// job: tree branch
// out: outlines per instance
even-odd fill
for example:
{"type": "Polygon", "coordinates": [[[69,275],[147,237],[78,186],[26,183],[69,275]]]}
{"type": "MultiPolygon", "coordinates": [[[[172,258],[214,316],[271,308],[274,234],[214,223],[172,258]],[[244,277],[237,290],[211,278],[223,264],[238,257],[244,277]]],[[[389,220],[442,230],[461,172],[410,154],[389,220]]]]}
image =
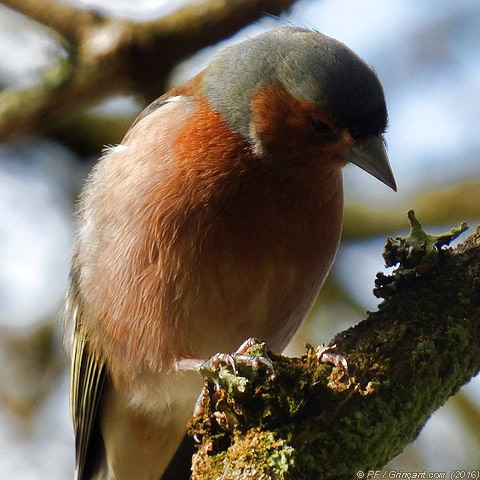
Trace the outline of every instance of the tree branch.
{"type": "MultiPolygon", "coordinates": [[[[480,370],[480,229],[456,249],[442,252],[435,268],[420,275],[404,276],[396,284],[397,291],[363,322],[335,337],[336,350],[348,360],[349,372],[319,362],[313,347],[299,360],[273,355],[276,378],[269,379],[253,370],[244,391],[230,394],[208,382],[210,397],[205,401],[205,413],[193,421],[194,432],[203,439],[198,452],[194,458],[194,480],[218,478],[295,479],[337,479],[354,478],[357,472],[382,467],[415,439],[429,416],[465,383],[480,370]]],[[[229,381],[220,379],[220,384],[227,383],[232,393],[235,389],[229,381]]],[[[247,378],[252,372],[239,372],[247,378]]]]}
{"type": "Polygon", "coordinates": [[[1,0],[0,3],[51,29],[65,38],[73,42],[79,39],[83,36],[82,32],[86,29],[90,28],[102,18],[94,12],[79,9],[74,7],[49,0],[1,0]]]}
{"type": "Polygon", "coordinates": [[[40,2],[29,0],[0,0],[6,5],[45,25],[64,38],[68,57],[46,72],[43,83],[21,90],[13,88],[0,93],[0,141],[6,140],[48,130],[77,111],[113,94],[132,92],[143,96],[148,102],[163,93],[167,77],[175,64],[202,48],[213,44],[233,34],[240,28],[267,13],[277,14],[290,7],[297,0],[232,0],[228,2],[213,0],[187,6],[170,15],[154,21],[138,23],[116,18],[107,18],[98,14],[56,4],[49,0],[40,2]]]}

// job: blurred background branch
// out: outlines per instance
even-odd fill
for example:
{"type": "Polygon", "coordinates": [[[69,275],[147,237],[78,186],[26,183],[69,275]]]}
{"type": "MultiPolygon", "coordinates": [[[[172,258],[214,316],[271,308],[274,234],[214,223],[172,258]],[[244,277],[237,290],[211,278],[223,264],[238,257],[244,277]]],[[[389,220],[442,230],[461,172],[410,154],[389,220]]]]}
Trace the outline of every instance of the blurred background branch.
{"type": "Polygon", "coordinates": [[[73,113],[112,94],[130,92],[143,97],[144,101],[152,101],[164,89],[166,80],[174,65],[200,49],[218,42],[234,33],[239,29],[267,13],[279,14],[293,4],[296,0],[231,0],[227,2],[215,0],[206,0],[186,6],[171,14],[157,20],[137,23],[91,11],[87,11],[49,1],[21,0],[1,0],[3,4],[48,27],[55,38],[63,37],[61,44],[63,50],[57,64],[44,71],[42,83],[23,89],[9,88],[0,93],[0,141],[46,131],[69,118],[73,113]]]}
{"type": "MultiPolygon", "coordinates": [[[[415,206],[415,210],[425,224],[434,225],[445,225],[460,220],[475,220],[480,218],[480,180],[469,180],[440,189],[422,191],[409,201],[415,206]]],[[[397,232],[403,229],[402,222],[404,211],[403,206],[394,208],[370,208],[354,203],[347,204],[345,215],[345,225],[342,237],[346,240],[356,240],[382,234],[386,232],[397,232]]]]}
{"type": "Polygon", "coordinates": [[[2,4],[49,28],[53,35],[57,34],[62,36],[69,43],[79,43],[84,31],[90,29],[94,23],[101,21],[102,17],[97,15],[93,10],[87,10],[76,8],[72,6],[48,0],[43,0],[39,2],[35,0],[1,0],[2,4]]]}

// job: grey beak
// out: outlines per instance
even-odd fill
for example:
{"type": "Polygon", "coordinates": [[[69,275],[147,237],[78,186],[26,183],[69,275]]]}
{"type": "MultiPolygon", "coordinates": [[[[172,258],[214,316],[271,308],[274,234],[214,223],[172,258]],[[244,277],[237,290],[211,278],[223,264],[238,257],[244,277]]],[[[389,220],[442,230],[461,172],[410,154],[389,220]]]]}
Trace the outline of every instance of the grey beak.
{"type": "Polygon", "coordinates": [[[379,135],[365,140],[357,141],[356,143],[347,155],[347,160],[356,165],[382,182],[391,188],[396,192],[397,188],[393,172],[390,165],[385,146],[383,136],[379,135]]]}

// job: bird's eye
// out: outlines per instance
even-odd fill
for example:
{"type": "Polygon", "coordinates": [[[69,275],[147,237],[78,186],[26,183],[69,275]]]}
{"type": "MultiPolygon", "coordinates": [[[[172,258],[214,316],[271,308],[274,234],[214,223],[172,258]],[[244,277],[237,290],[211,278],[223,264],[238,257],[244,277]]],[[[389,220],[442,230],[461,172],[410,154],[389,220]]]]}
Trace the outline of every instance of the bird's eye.
{"type": "Polygon", "coordinates": [[[327,134],[332,133],[332,127],[323,121],[318,118],[314,117],[311,121],[312,126],[314,130],[318,133],[323,134],[327,134]]]}

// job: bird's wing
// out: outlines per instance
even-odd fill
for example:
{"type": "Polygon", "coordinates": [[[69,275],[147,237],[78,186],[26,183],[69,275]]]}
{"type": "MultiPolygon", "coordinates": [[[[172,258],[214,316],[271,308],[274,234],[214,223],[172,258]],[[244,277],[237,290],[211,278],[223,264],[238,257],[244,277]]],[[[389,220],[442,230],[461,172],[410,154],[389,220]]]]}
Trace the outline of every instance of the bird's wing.
{"type": "MultiPolygon", "coordinates": [[[[106,378],[106,372],[104,362],[100,361],[89,352],[84,336],[78,331],[81,327],[78,318],[68,320],[74,322],[75,328],[73,336],[72,361],[70,389],[70,405],[74,428],[75,436],[77,480],[89,480],[90,474],[97,464],[99,452],[96,443],[99,437],[97,414],[106,378]]],[[[76,317],[81,314],[81,305],[77,306],[69,311],[76,317]]],[[[72,302],[78,301],[78,296],[74,296],[72,302]]]]}
{"type": "Polygon", "coordinates": [[[177,98],[165,95],[158,98],[145,107],[138,115],[130,126],[128,130],[124,136],[122,143],[124,143],[135,126],[142,121],[146,117],[174,99],[177,98]]]}

